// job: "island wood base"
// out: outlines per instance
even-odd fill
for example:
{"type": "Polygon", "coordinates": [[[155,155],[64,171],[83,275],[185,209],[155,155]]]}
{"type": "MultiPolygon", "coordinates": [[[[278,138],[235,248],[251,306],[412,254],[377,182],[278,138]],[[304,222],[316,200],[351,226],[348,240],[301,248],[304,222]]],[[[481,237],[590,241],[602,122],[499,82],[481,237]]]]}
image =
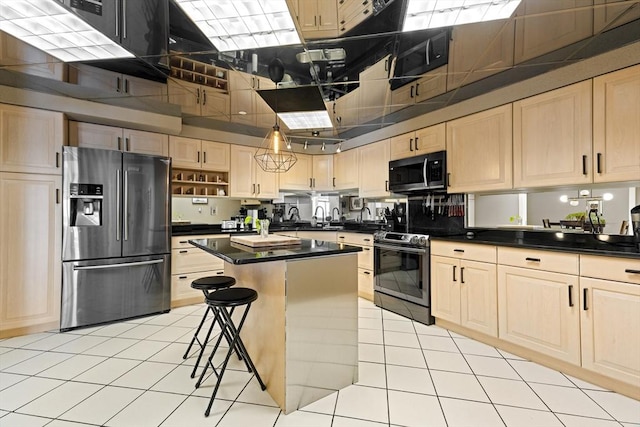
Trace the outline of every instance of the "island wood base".
{"type": "Polygon", "coordinates": [[[248,351],[271,396],[285,413],[290,413],[358,381],[358,319],[357,254],[347,254],[245,264],[232,264],[225,261],[225,274],[236,278],[237,286],[254,288],[258,293],[258,298],[252,305],[241,334],[248,351]]]}

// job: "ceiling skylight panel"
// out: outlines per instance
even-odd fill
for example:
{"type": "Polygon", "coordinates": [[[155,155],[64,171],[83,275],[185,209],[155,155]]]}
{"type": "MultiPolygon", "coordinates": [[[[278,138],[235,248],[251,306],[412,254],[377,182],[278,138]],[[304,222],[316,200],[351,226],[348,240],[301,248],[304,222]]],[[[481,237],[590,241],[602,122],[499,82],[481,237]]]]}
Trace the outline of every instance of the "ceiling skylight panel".
{"type": "Polygon", "coordinates": [[[255,41],[258,46],[271,45],[276,45],[280,43],[275,33],[271,32],[266,32],[264,33],[253,33],[253,37],[255,41]]]}
{"type": "Polygon", "coordinates": [[[279,45],[283,46],[295,44],[300,43],[300,40],[297,32],[293,29],[289,30],[284,30],[276,32],[275,35],[279,41],[279,45]]]}
{"type": "Polygon", "coordinates": [[[289,14],[289,10],[286,3],[287,2],[268,0],[258,0],[257,3],[261,4],[261,7],[265,14],[275,13],[280,12],[289,14]]]}
{"type": "Polygon", "coordinates": [[[461,8],[456,23],[457,25],[476,22],[483,21],[490,4],[485,2],[484,4],[478,4],[466,5],[461,8]]]}
{"type": "Polygon", "coordinates": [[[250,33],[249,27],[244,23],[243,19],[236,17],[228,18],[219,20],[220,25],[225,28],[227,34],[231,36],[250,33]]]}
{"type": "Polygon", "coordinates": [[[209,21],[204,21],[199,24],[199,26],[203,33],[208,37],[225,36],[229,35],[227,31],[224,27],[219,21],[215,20],[207,20],[209,21]]]}
{"type": "Polygon", "coordinates": [[[261,15],[264,16],[264,12],[262,8],[260,3],[254,0],[242,1],[235,0],[232,5],[235,7],[238,16],[257,16],[261,15]]]}
{"type": "Polygon", "coordinates": [[[289,30],[296,29],[291,16],[288,12],[285,13],[279,12],[277,13],[273,13],[267,14],[267,18],[271,25],[274,30],[289,30]]]}
{"type": "Polygon", "coordinates": [[[291,129],[312,129],[329,128],[334,127],[327,111],[314,111],[292,112],[288,112],[278,113],[278,117],[291,129]]]}
{"type": "Polygon", "coordinates": [[[210,38],[211,42],[221,51],[235,51],[240,49],[236,43],[235,40],[228,36],[223,36],[225,37],[220,37],[210,38]]]}
{"type": "Polygon", "coordinates": [[[505,19],[511,16],[521,0],[408,0],[407,10],[404,21],[403,31],[410,31],[448,26],[499,19],[505,19]]]}
{"type": "Polygon", "coordinates": [[[257,16],[246,16],[241,18],[245,25],[248,30],[252,33],[265,32],[272,31],[272,27],[270,23],[265,15],[259,15],[257,16]]]}
{"type": "Polygon", "coordinates": [[[512,16],[516,9],[519,5],[521,0],[509,0],[493,6],[488,9],[484,17],[484,21],[488,21],[501,19],[512,16]]]}
{"type": "Polygon", "coordinates": [[[258,48],[264,46],[259,45],[255,38],[254,38],[253,34],[239,34],[232,37],[232,38],[239,49],[243,50],[244,49],[251,49],[258,48]]]}

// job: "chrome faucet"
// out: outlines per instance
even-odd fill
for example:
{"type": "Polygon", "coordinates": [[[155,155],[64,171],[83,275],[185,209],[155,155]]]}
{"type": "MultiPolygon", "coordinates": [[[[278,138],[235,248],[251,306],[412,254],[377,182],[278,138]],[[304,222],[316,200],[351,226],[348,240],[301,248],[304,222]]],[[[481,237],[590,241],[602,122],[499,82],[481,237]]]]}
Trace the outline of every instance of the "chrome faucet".
{"type": "Polygon", "coordinates": [[[325,217],[325,212],[323,207],[319,205],[318,205],[315,210],[314,213],[314,217],[315,215],[317,219],[317,213],[318,209],[321,209],[322,211],[322,215],[320,223],[323,225],[324,225],[325,217]]]}
{"type": "Polygon", "coordinates": [[[298,221],[300,220],[299,211],[297,207],[295,206],[293,206],[289,209],[288,214],[291,217],[288,219],[298,221]],[[291,214],[291,213],[293,209],[295,213],[291,214]]]}
{"type": "Polygon", "coordinates": [[[371,216],[371,212],[369,208],[367,206],[363,206],[360,211],[360,216],[359,221],[361,224],[363,220],[362,216],[365,209],[368,211],[369,216],[371,216]]]}
{"type": "Polygon", "coordinates": [[[336,207],[335,206],[332,210],[332,214],[331,216],[333,220],[334,216],[333,218],[333,212],[336,211],[337,211],[338,215],[337,219],[340,220],[340,210],[336,207]]]}

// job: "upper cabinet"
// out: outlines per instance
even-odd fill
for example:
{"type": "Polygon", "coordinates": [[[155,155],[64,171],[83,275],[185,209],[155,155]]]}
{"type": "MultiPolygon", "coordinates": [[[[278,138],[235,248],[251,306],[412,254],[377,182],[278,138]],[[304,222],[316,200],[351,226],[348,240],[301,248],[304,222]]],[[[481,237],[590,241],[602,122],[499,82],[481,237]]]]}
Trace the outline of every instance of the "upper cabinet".
{"type": "Polygon", "coordinates": [[[279,197],[278,180],[278,173],[263,171],[256,161],[254,157],[256,150],[254,147],[235,145],[231,145],[230,170],[230,176],[229,180],[230,186],[230,195],[233,197],[241,197],[265,199],[272,199],[279,197]]]}
{"type": "Polygon", "coordinates": [[[447,76],[447,65],[438,68],[424,74],[419,78],[413,82],[400,87],[391,92],[391,102],[390,111],[393,112],[406,107],[426,100],[446,92],[447,76]]]}
{"type": "Polygon", "coordinates": [[[389,197],[388,167],[390,152],[390,145],[389,138],[381,141],[366,145],[358,148],[359,164],[359,197],[367,198],[384,197],[389,197]]]}
{"type": "MultiPolygon", "coordinates": [[[[359,162],[358,149],[353,149],[334,154],[333,161],[334,178],[333,187],[337,190],[341,190],[354,189],[358,188],[359,182],[359,162]]],[[[384,170],[388,170],[388,165],[386,165],[384,170]]]]}
{"type": "Polygon", "coordinates": [[[386,114],[387,107],[390,102],[391,90],[390,91],[389,77],[391,66],[391,56],[389,54],[359,74],[360,85],[358,89],[359,97],[358,120],[361,124],[382,117],[386,114]]]}
{"type": "Polygon", "coordinates": [[[275,123],[276,117],[275,113],[256,91],[261,90],[276,89],[276,84],[272,81],[266,78],[237,71],[230,72],[231,104],[231,121],[237,123],[264,128],[271,128],[275,123]]]}
{"type": "Polygon", "coordinates": [[[420,129],[414,132],[407,133],[390,138],[390,160],[394,160],[440,151],[446,149],[446,134],[445,123],[444,123],[420,129]]]}
{"type": "Polygon", "coordinates": [[[592,8],[593,0],[524,0],[516,10],[515,43],[514,60],[516,64],[556,50],[591,36],[593,32],[593,12],[592,8]]]}
{"type": "Polygon", "coordinates": [[[640,9],[636,3],[632,2],[621,2],[618,0],[594,0],[594,4],[596,7],[594,9],[594,34],[596,34],[618,26],[636,19],[640,18],[640,9]]]}
{"type": "Polygon", "coordinates": [[[512,106],[508,104],[447,122],[447,160],[449,193],[459,193],[508,189],[512,188],[512,106]]]}
{"type": "Polygon", "coordinates": [[[170,103],[177,104],[182,107],[182,114],[189,115],[201,116],[223,121],[229,121],[230,111],[230,99],[229,94],[220,90],[201,84],[170,78],[167,83],[168,97],[170,103]]]}
{"type": "Polygon", "coordinates": [[[212,171],[229,171],[230,167],[230,145],[225,143],[173,136],[169,138],[169,152],[172,159],[172,167],[192,169],[200,169],[212,171]]]}
{"type": "Polygon", "coordinates": [[[66,80],[66,75],[67,67],[65,63],[22,41],[10,35],[0,31],[0,66],[5,69],[62,81],[66,80]]]}
{"type": "Polygon", "coordinates": [[[333,190],[335,187],[335,180],[333,164],[334,155],[313,155],[313,169],[312,167],[313,174],[312,176],[313,180],[313,189],[317,191],[328,190],[333,190]]]}
{"type": "Polygon", "coordinates": [[[514,36],[515,25],[513,20],[499,20],[455,26],[452,31],[452,36],[449,46],[448,70],[447,79],[447,91],[457,88],[510,68],[513,64],[514,36]]]}
{"type": "Polygon", "coordinates": [[[0,104],[0,171],[48,174],[61,175],[61,150],[66,139],[64,114],[43,110],[0,104]]]}
{"type": "Polygon", "coordinates": [[[285,190],[304,190],[308,191],[312,190],[313,182],[312,174],[313,172],[313,166],[312,155],[302,154],[297,154],[296,152],[297,161],[289,170],[283,173],[279,174],[279,188],[285,190]]]}
{"type": "Polygon", "coordinates": [[[168,156],[169,152],[168,141],[168,136],[163,134],[94,124],[81,122],[69,121],[69,145],[75,146],[114,150],[144,154],[168,156]]]}
{"type": "Polygon", "coordinates": [[[591,168],[591,100],[592,96],[591,81],[585,81],[522,100],[513,103],[514,187],[517,188],[590,183],[592,179],[591,168]]]}
{"type": "MultiPolygon", "coordinates": [[[[341,36],[347,33],[360,23],[372,15],[373,9],[373,0],[337,0],[338,6],[338,35],[341,36]]],[[[327,3],[332,2],[325,0],[327,3]]]]}
{"type": "Polygon", "coordinates": [[[593,83],[593,137],[594,159],[594,182],[605,182],[639,180],[640,174],[640,64],[618,71],[594,78],[593,83]]]}
{"type": "Polygon", "coordinates": [[[131,76],[81,64],[72,64],[69,68],[69,82],[94,89],[134,96],[141,99],[147,99],[165,102],[167,101],[167,85],[163,83],[131,76]]]}
{"type": "Polygon", "coordinates": [[[305,39],[326,38],[332,38],[337,36],[337,5],[336,1],[318,0],[298,0],[297,5],[297,17],[302,34],[305,39]]]}
{"type": "Polygon", "coordinates": [[[333,110],[333,117],[334,127],[341,130],[346,130],[350,127],[357,125],[359,123],[358,116],[358,110],[360,98],[359,94],[360,90],[359,88],[341,96],[334,101],[333,110]]]}

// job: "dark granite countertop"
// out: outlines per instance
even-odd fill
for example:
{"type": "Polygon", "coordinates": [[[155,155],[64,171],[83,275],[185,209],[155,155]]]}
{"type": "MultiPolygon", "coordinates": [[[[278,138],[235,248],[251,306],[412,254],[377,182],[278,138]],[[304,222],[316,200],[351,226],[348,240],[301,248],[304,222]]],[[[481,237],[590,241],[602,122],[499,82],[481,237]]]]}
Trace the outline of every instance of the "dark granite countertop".
{"type": "MultiPolygon", "coordinates": [[[[351,222],[341,223],[335,222],[325,223],[325,226],[320,226],[312,227],[310,222],[295,222],[271,223],[269,228],[270,232],[299,231],[340,231],[372,234],[379,230],[384,229],[387,225],[382,223],[374,222],[355,223],[351,222]]],[[[172,226],[172,236],[179,236],[198,235],[211,234],[251,234],[257,232],[253,230],[222,229],[220,224],[181,224],[172,226]]]]}
{"type": "Polygon", "coordinates": [[[301,239],[301,244],[297,245],[260,248],[255,248],[231,242],[229,238],[217,239],[197,239],[188,241],[195,246],[232,264],[244,264],[286,260],[353,253],[362,251],[362,248],[348,245],[314,240],[301,239]]]}
{"type": "Polygon", "coordinates": [[[471,228],[458,235],[439,236],[435,235],[430,236],[432,240],[441,240],[515,247],[570,252],[584,254],[613,256],[640,259],[640,253],[634,243],[633,236],[575,233],[568,233],[549,231],[502,230],[491,229],[471,228]]]}

